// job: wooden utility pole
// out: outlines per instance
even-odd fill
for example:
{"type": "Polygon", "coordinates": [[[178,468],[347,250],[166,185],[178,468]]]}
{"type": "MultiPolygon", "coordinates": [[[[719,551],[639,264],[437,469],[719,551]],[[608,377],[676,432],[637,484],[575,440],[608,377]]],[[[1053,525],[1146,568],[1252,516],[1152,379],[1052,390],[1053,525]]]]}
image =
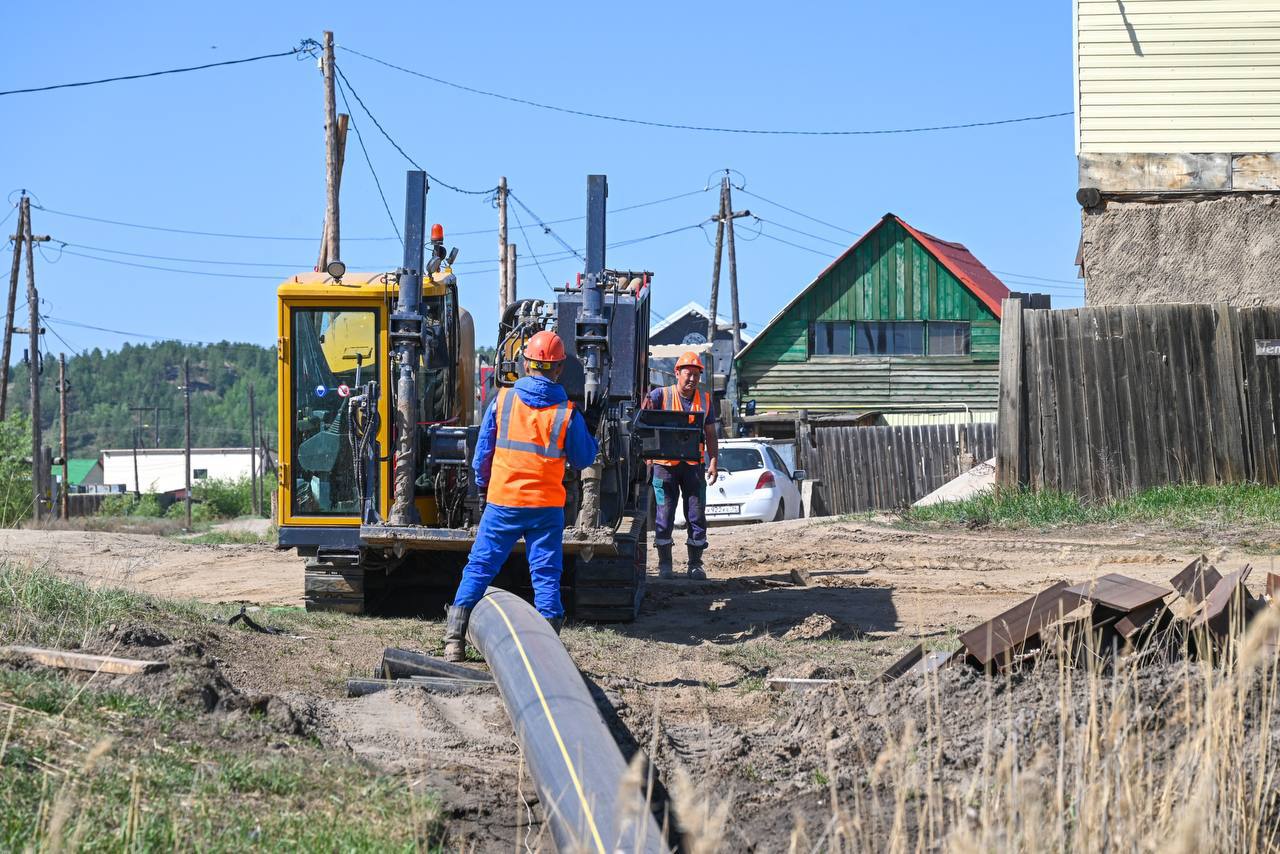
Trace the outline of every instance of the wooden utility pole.
{"type": "Polygon", "coordinates": [[[739,307],[733,220],[752,215],[749,210],[732,212],[731,185],[727,169],[726,174],[722,179],[719,214],[713,218],[717,223],[717,231],[710,311],[708,322],[708,342],[712,343],[719,328],[717,324],[718,300],[722,247],[727,230],[727,244],[729,265],[730,293],[732,313],[732,326],[734,338],[734,356],[741,350],[741,333],[742,325],[739,312],[739,307]]]}
{"type": "Polygon", "coordinates": [[[185,434],[185,523],[188,530],[192,528],[191,466],[191,409],[190,400],[191,394],[189,372],[189,358],[184,358],[183,377],[185,434]]]}
{"type": "Polygon", "coordinates": [[[25,242],[26,222],[29,211],[28,200],[24,193],[19,206],[19,218],[13,237],[14,247],[3,339],[3,346],[0,352],[0,420],[4,419],[6,411],[8,385],[10,380],[10,364],[12,353],[12,336],[15,323],[16,297],[21,266],[21,256],[25,242]]]}
{"type": "Polygon", "coordinates": [[[31,226],[29,198],[24,196],[22,202],[26,212],[23,225],[24,229],[27,272],[27,292],[29,307],[29,372],[31,401],[30,405],[33,479],[33,523],[41,522],[43,497],[42,488],[42,435],[40,401],[40,335],[39,298],[34,275],[33,252],[34,241],[31,226]]]}
{"type": "Polygon", "coordinates": [[[59,391],[60,413],[60,450],[62,462],[62,477],[60,495],[60,517],[64,520],[69,519],[69,474],[68,451],[68,423],[67,396],[69,388],[66,378],[66,366],[65,353],[59,353],[59,391]]]}
{"type": "Polygon", "coordinates": [[[255,515],[260,515],[260,502],[258,488],[257,445],[258,445],[257,424],[255,405],[255,389],[251,382],[248,395],[249,403],[250,437],[251,458],[250,462],[251,488],[251,502],[252,510],[255,515]]]}
{"type": "Polygon", "coordinates": [[[499,269],[499,321],[503,316],[509,303],[509,276],[508,267],[509,263],[508,248],[507,199],[508,193],[506,176],[502,176],[499,180],[497,194],[498,219],[499,269]]]}
{"type": "MultiPolygon", "coordinates": [[[[345,148],[349,119],[348,114],[342,113],[338,115],[338,161],[336,182],[339,196],[345,159],[345,148]]],[[[321,247],[316,267],[316,271],[325,271],[329,259],[328,246],[327,215],[325,225],[322,229],[321,247]]]]}
{"type": "Polygon", "coordinates": [[[135,428],[133,434],[133,444],[132,451],[135,480],[135,497],[141,497],[138,457],[138,451],[140,443],[142,442],[141,437],[143,426],[142,413],[151,409],[151,407],[131,407],[130,409],[135,412],[136,420],[135,428]]]}
{"type": "Polygon", "coordinates": [[[325,269],[329,262],[340,258],[339,200],[340,163],[339,154],[339,131],[336,107],[335,67],[333,37],[332,31],[325,31],[323,35],[323,66],[326,122],[326,196],[325,257],[320,268],[325,269]]]}
{"type": "Polygon", "coordinates": [[[728,176],[722,180],[720,198],[720,206],[717,215],[713,218],[717,224],[713,266],[713,272],[709,311],[707,339],[708,343],[714,342],[717,328],[718,294],[719,289],[724,237],[725,215],[728,209],[726,199],[728,176]]]}
{"type": "Polygon", "coordinates": [[[506,300],[508,305],[517,301],[517,245],[513,243],[507,245],[507,251],[506,256],[507,268],[505,284],[506,292],[506,300]]]}
{"type": "Polygon", "coordinates": [[[259,446],[256,452],[260,454],[258,458],[260,463],[257,496],[257,504],[259,516],[263,515],[266,490],[266,475],[269,459],[269,449],[265,430],[265,426],[262,422],[262,416],[259,416],[257,433],[259,446]]]}

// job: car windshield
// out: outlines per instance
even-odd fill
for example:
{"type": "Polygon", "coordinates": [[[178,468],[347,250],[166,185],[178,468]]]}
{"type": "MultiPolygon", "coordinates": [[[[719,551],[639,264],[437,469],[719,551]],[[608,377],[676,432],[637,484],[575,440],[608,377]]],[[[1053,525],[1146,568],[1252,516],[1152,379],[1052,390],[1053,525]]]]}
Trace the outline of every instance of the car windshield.
{"type": "Polygon", "coordinates": [[[719,470],[727,472],[747,471],[764,468],[764,463],[759,451],[753,448],[736,447],[738,448],[720,448],[718,458],[719,470]]]}

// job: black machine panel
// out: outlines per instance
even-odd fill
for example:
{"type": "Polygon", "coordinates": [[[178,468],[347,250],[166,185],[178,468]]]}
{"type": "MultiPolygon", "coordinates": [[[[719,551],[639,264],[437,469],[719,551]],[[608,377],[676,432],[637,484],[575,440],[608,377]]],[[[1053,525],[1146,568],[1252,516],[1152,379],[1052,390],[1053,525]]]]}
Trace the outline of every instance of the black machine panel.
{"type": "MultiPolygon", "coordinates": [[[[648,327],[647,318],[642,322],[640,315],[648,309],[647,293],[638,299],[633,295],[606,292],[604,296],[604,313],[609,322],[609,353],[607,357],[609,369],[606,382],[610,400],[638,399],[647,389],[637,388],[645,372],[647,341],[639,339],[638,332],[648,327]]],[[[582,406],[584,393],[584,371],[581,363],[576,357],[576,325],[583,303],[581,290],[557,294],[557,334],[563,339],[569,358],[560,381],[575,404],[582,406]]]]}

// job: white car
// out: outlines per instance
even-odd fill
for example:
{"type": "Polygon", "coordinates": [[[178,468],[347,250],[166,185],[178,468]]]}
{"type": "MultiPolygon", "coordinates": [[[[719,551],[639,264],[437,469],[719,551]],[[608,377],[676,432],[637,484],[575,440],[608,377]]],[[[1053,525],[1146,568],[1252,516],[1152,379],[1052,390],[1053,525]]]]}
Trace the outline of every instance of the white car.
{"type": "MultiPolygon", "coordinates": [[[[720,441],[718,458],[719,472],[717,480],[707,485],[706,514],[708,524],[776,521],[801,518],[803,509],[799,485],[807,474],[802,470],[792,471],[768,442],[750,439],[734,439],[720,441]]],[[[687,526],[682,500],[677,508],[675,524],[678,528],[687,526]]]]}

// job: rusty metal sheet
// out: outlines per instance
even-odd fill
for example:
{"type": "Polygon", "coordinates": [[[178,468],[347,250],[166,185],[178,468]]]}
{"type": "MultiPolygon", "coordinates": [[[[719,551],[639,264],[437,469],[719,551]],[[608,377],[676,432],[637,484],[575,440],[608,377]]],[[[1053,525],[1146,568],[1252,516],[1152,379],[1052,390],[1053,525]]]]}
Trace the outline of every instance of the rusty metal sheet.
{"type": "Polygon", "coordinates": [[[886,669],[875,681],[883,683],[894,681],[902,676],[922,659],[924,655],[924,649],[922,644],[917,644],[886,669]]]}
{"type": "Polygon", "coordinates": [[[1063,581],[1055,584],[1007,611],[961,635],[959,639],[969,654],[983,667],[1021,646],[1038,635],[1043,628],[1078,607],[1084,598],[1078,594],[1070,592],[1068,582],[1063,581]]]}
{"type": "Polygon", "coordinates": [[[1126,640],[1130,640],[1164,610],[1165,606],[1162,601],[1156,601],[1130,612],[1115,623],[1114,627],[1118,634],[1126,640]]]}
{"type": "Polygon", "coordinates": [[[1204,627],[1221,636],[1228,630],[1233,609],[1232,602],[1241,602],[1235,612],[1244,620],[1249,595],[1244,583],[1251,571],[1251,566],[1246,566],[1241,569],[1222,577],[1205,599],[1190,628],[1194,630],[1204,627]]]}
{"type": "Polygon", "coordinates": [[[1163,599],[1171,591],[1150,583],[1117,574],[1106,574],[1094,580],[1068,588],[1068,592],[1077,594],[1093,602],[1121,612],[1130,612],[1144,607],[1163,599]]]}
{"type": "Polygon", "coordinates": [[[1191,562],[1170,580],[1171,584],[1180,595],[1194,606],[1199,605],[1216,586],[1222,577],[1215,567],[1209,565],[1206,557],[1202,555],[1191,562]]]}
{"type": "Polygon", "coordinates": [[[962,647],[951,650],[935,650],[924,654],[920,661],[914,665],[904,673],[902,677],[918,677],[935,672],[961,658],[964,651],[962,647]]]}

